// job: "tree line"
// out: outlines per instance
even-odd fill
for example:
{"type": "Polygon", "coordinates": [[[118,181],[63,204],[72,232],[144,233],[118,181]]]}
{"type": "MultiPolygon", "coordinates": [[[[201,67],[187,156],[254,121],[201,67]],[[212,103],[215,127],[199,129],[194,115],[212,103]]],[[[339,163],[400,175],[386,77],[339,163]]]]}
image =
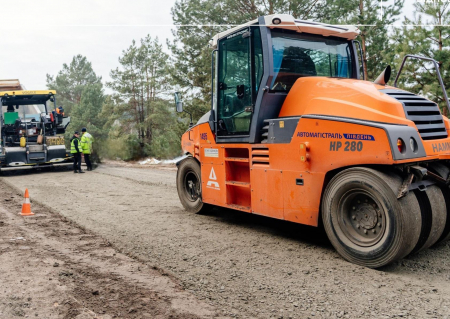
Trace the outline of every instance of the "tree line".
{"type": "MultiPolygon", "coordinates": [[[[402,19],[401,13],[405,4],[405,0],[397,0],[392,3],[384,0],[177,0],[171,12],[176,29],[172,30],[174,41],[167,41],[169,53],[165,52],[161,42],[149,35],[138,42],[133,41],[119,58],[119,67],[110,72],[111,80],[104,84],[86,57],[77,55],[54,76],[47,75],[47,88],[58,90],[58,101],[72,118],[71,128],[80,128],[85,126],[95,139],[95,146],[98,156],[128,160],[151,156],[162,158],[174,157],[180,154],[180,137],[187,127],[188,119],[174,112],[172,93],[176,90],[184,93],[184,108],[193,115],[195,121],[210,109],[211,93],[211,49],[208,43],[214,35],[227,29],[232,25],[239,25],[263,15],[278,13],[290,14],[301,20],[311,20],[333,24],[358,25],[361,31],[359,38],[364,66],[362,72],[367,80],[374,80],[388,64],[392,66],[394,76],[405,54],[417,54],[437,60],[444,81],[450,88],[450,27],[449,0],[426,0],[414,3],[414,17],[402,19]],[[105,84],[113,93],[105,94],[105,84]]],[[[439,104],[444,115],[449,116],[436,75],[430,64],[419,61],[412,61],[406,64],[399,82],[400,87],[425,96],[439,104]]]]}

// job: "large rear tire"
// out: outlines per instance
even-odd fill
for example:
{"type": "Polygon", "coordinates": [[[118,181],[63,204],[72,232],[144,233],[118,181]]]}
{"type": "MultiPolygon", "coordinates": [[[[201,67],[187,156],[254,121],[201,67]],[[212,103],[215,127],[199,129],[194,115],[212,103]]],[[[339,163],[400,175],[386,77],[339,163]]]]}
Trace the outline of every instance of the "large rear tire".
{"type": "Polygon", "coordinates": [[[387,174],[368,168],[351,168],[341,172],[334,177],[327,186],[322,201],[322,217],[325,230],[332,244],[342,257],[353,263],[372,268],[381,267],[402,258],[412,251],[418,241],[421,227],[421,217],[419,205],[415,196],[411,193],[398,201],[396,195],[402,182],[401,178],[394,174],[387,174]]]}
{"type": "Polygon", "coordinates": [[[441,189],[443,194],[446,207],[447,214],[447,218],[445,226],[441,236],[436,242],[435,245],[450,240],[450,189],[448,187],[442,188],[441,189]]]}
{"type": "Polygon", "coordinates": [[[178,167],[177,176],[177,189],[180,200],[182,204],[186,211],[193,213],[204,213],[210,209],[212,209],[210,205],[203,203],[202,198],[202,193],[201,170],[199,163],[193,158],[187,158],[180,163],[178,167]]]}
{"type": "MultiPolygon", "coordinates": [[[[450,188],[447,186],[442,186],[438,185],[441,190],[443,195],[447,213],[446,216],[446,220],[444,228],[442,234],[435,244],[438,244],[442,242],[446,241],[450,239],[450,188]]],[[[439,175],[446,180],[450,174],[450,169],[442,163],[432,163],[428,166],[430,170],[439,175]]]]}
{"type": "Polygon", "coordinates": [[[446,225],[447,211],[445,200],[441,189],[435,185],[428,186],[426,192],[417,190],[414,192],[419,202],[419,205],[421,209],[422,219],[422,228],[419,240],[412,252],[415,253],[427,249],[436,243],[443,233],[446,225]]]}

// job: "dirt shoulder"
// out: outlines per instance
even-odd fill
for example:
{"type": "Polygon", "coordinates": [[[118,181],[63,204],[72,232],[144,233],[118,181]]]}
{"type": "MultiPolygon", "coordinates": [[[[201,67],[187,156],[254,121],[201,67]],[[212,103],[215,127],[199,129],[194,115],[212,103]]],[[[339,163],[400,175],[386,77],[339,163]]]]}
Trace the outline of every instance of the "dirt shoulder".
{"type": "Polygon", "coordinates": [[[190,318],[207,318],[216,317],[215,312],[211,306],[199,301],[191,294],[183,290],[175,280],[163,271],[132,259],[116,251],[107,240],[79,227],[43,206],[32,201],[32,208],[36,215],[31,217],[22,217],[18,215],[23,201],[22,195],[3,183],[0,183],[0,310],[0,318],[24,317],[29,318],[190,318]]]}
{"type": "Polygon", "coordinates": [[[450,247],[449,242],[404,259],[380,270],[373,270],[351,264],[341,259],[319,229],[225,209],[217,209],[205,215],[188,214],[181,207],[175,185],[175,171],[152,168],[115,167],[103,165],[94,171],[81,174],[66,172],[26,173],[1,177],[0,181],[22,189],[29,187],[31,198],[52,207],[57,203],[60,214],[104,238],[120,250],[150,266],[157,266],[178,279],[185,290],[216,309],[220,315],[239,318],[444,318],[450,314],[450,247]]]}

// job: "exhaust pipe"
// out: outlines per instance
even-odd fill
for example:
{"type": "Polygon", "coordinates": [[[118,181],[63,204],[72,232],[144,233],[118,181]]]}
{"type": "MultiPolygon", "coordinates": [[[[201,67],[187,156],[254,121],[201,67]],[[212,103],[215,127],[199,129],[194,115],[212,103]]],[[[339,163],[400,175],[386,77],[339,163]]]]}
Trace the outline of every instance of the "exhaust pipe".
{"type": "Polygon", "coordinates": [[[376,84],[380,85],[385,86],[389,80],[391,76],[391,68],[389,64],[386,68],[378,77],[374,82],[376,84]]]}

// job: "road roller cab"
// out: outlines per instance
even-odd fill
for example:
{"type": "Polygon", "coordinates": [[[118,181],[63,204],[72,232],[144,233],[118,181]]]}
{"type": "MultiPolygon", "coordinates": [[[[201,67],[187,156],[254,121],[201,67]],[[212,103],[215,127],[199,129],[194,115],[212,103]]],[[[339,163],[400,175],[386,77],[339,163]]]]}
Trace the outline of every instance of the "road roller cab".
{"type": "MultiPolygon", "coordinates": [[[[425,98],[386,84],[390,75],[390,67],[373,83],[361,79],[359,59],[360,52],[356,38],[360,31],[355,27],[344,27],[297,20],[288,15],[265,16],[217,35],[212,39],[212,96],[211,111],[206,114],[183,135],[181,144],[185,158],[178,163],[177,187],[180,200],[187,211],[200,213],[215,205],[317,227],[321,218],[330,241],[341,255],[349,261],[370,267],[379,267],[447,239],[450,233],[450,221],[448,217],[450,140],[448,134],[449,120],[442,116],[437,105],[425,98]]],[[[177,111],[183,111],[181,95],[176,93],[177,111]]],[[[437,75],[445,92],[438,68],[437,75]]]]}

